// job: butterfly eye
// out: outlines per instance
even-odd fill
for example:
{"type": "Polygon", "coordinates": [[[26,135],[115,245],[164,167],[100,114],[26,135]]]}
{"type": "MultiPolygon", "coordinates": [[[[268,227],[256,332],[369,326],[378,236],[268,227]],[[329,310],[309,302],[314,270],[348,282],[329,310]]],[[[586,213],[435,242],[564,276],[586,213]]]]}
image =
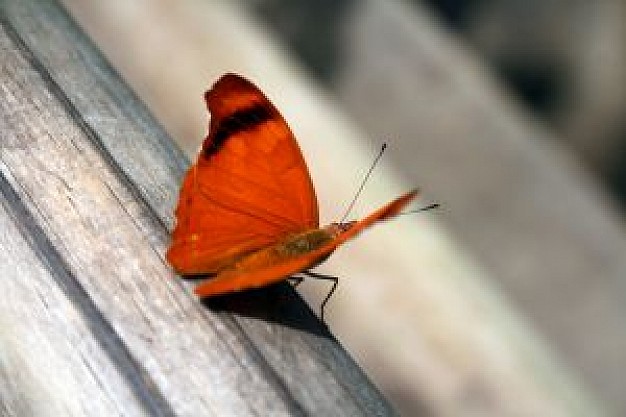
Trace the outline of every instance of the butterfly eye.
{"type": "Polygon", "coordinates": [[[340,232],[344,232],[350,229],[356,222],[357,221],[352,221],[348,222],[339,224],[339,229],[342,231],[340,232]]]}

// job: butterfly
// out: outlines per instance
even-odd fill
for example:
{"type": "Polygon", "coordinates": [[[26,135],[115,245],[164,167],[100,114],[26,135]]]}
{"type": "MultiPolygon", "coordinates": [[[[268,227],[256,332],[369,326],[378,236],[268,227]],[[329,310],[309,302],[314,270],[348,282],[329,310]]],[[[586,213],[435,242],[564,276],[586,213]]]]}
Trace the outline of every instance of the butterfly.
{"type": "Polygon", "coordinates": [[[184,276],[213,275],[196,286],[194,292],[202,298],[269,285],[310,269],[325,260],[335,249],[370,225],[398,214],[417,194],[416,190],[406,193],[359,221],[336,223],[320,228],[317,197],[304,158],[293,134],[280,113],[256,86],[239,75],[229,73],[222,76],[204,96],[210,115],[209,131],[195,162],[188,171],[183,181],[176,210],[176,224],[166,258],[176,272],[184,276]]]}

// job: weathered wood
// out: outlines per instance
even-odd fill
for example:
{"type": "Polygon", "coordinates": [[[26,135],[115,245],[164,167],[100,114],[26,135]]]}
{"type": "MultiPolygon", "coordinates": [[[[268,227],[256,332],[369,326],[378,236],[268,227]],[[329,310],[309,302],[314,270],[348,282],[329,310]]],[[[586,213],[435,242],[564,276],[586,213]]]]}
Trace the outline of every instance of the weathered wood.
{"type": "Polygon", "coordinates": [[[34,1],[2,2],[2,29],[0,33],[0,190],[1,194],[0,289],[9,298],[0,305],[2,355],[0,359],[0,394],[2,415],[236,415],[393,415],[392,409],[341,347],[287,285],[221,301],[214,312],[191,295],[190,286],[175,277],[163,259],[178,187],[187,162],[154,120],[85,37],[54,2],[34,1]]]}

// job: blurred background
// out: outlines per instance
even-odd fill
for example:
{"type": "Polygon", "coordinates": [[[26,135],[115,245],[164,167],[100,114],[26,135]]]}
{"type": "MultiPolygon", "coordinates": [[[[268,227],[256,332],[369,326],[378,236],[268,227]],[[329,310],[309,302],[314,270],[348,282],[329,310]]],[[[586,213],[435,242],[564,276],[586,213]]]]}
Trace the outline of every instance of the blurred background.
{"type": "MultiPolygon", "coordinates": [[[[447,0],[336,1],[272,0],[211,1],[113,0],[107,2],[63,0],[63,4],[192,159],[206,132],[207,116],[201,94],[225,71],[239,72],[259,85],[287,118],[301,145],[319,195],[323,220],[338,219],[383,140],[391,146],[359,202],[354,216],[363,215],[407,189],[418,185],[424,192],[423,204],[436,200],[444,206],[440,211],[404,218],[376,228],[333,256],[321,271],[342,277],[340,288],[328,306],[330,328],[403,416],[626,416],[626,96],[626,0],[583,1],[447,0]]],[[[314,309],[328,288],[307,282],[300,291],[314,309]]]]}

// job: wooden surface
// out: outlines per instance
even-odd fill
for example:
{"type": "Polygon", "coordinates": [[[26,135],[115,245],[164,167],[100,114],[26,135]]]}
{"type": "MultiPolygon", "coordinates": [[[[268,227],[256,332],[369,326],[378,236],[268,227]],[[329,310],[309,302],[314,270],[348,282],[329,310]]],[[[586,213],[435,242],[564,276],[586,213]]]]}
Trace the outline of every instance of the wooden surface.
{"type": "Polygon", "coordinates": [[[327,415],[394,415],[392,409],[341,347],[287,285],[220,300],[207,307],[191,295],[190,284],[176,278],[164,261],[174,203],[187,161],[106,62],[56,4],[42,1],[2,2],[0,41],[0,192],[3,198],[0,207],[0,288],[5,300],[0,306],[0,414],[9,416],[38,415],[174,415],[178,416],[327,415]]]}

